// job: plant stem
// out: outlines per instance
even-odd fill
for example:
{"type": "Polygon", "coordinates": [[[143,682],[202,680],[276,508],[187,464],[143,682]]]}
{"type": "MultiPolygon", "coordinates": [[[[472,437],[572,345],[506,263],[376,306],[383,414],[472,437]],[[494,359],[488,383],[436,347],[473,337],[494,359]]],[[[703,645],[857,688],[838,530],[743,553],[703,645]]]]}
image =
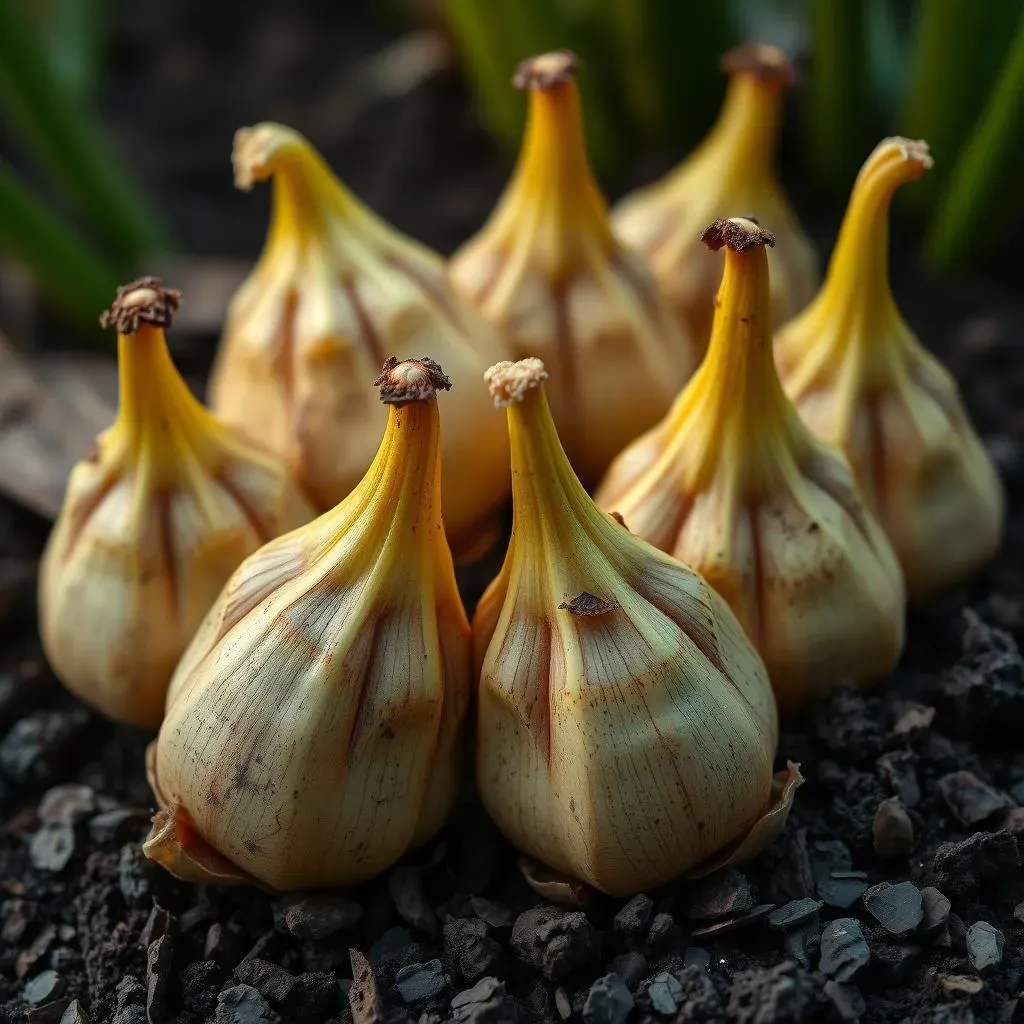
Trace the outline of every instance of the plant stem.
{"type": "Polygon", "coordinates": [[[10,125],[30,147],[37,161],[87,218],[96,235],[123,273],[145,254],[165,248],[165,239],[156,219],[110,149],[102,131],[75,96],[63,89],[36,31],[24,15],[17,0],[0,0],[0,100],[10,125]]]}
{"type": "Polygon", "coordinates": [[[119,280],[117,272],[72,233],[37,199],[6,163],[0,161],[0,247],[30,270],[40,288],[63,310],[82,324],[97,325],[99,313],[111,302],[119,280]]]}
{"type": "Polygon", "coordinates": [[[943,192],[925,241],[926,260],[934,266],[946,268],[965,264],[987,238],[983,226],[997,221],[1000,208],[1005,206],[1004,190],[1017,166],[1021,148],[1019,135],[1021,120],[1024,115],[1024,14],[1022,14],[1005,60],[978,120],[950,174],[948,187],[943,192]]]}

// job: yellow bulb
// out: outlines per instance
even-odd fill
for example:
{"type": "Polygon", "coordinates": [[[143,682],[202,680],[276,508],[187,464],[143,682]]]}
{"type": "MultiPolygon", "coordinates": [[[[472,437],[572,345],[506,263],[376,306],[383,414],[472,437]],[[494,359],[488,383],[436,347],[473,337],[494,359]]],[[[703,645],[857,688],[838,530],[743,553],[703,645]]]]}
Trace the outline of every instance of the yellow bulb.
{"type": "Polygon", "coordinates": [[[889,285],[888,214],[892,196],[901,185],[919,178],[933,164],[926,143],[900,138],[884,139],[867,159],[856,180],[824,284],[808,310],[778,331],[774,351],[785,389],[814,433],[843,449],[852,464],[865,500],[878,516],[900,560],[910,599],[922,599],[967,577],[992,558],[1003,534],[1004,498],[1000,481],[962,406],[955,380],[919,342],[901,315],[889,285]]]}

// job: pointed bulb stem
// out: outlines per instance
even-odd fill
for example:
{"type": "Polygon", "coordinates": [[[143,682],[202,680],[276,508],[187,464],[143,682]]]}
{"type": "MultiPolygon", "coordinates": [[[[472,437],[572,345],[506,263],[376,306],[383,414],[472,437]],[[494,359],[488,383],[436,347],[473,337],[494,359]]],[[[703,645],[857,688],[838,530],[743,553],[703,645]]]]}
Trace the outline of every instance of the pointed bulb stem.
{"type": "Polygon", "coordinates": [[[885,139],[868,158],[856,179],[829,266],[823,293],[833,302],[854,303],[868,312],[899,316],[889,283],[889,212],[893,194],[903,183],[918,179],[933,164],[926,144],[901,138],[885,139]]]}
{"type": "Polygon", "coordinates": [[[795,80],[795,71],[781,50],[767,44],[749,43],[737,47],[723,55],[719,65],[730,77],[723,108],[715,125],[701,149],[705,153],[714,153],[719,161],[723,152],[729,155],[722,171],[733,176],[739,181],[772,179],[782,120],[783,95],[795,80]]]}
{"type": "Polygon", "coordinates": [[[617,249],[608,220],[608,204],[597,184],[588,161],[580,98],[575,79],[575,60],[567,53],[551,53],[523,62],[514,79],[516,85],[529,91],[528,125],[513,179],[494,215],[494,225],[511,240],[532,236],[539,251],[546,253],[547,271],[553,277],[569,274],[580,265],[593,259],[595,252],[606,255],[617,249]]]}
{"type": "Polygon", "coordinates": [[[272,209],[267,244],[268,252],[283,244],[302,246],[312,240],[327,242],[338,248],[343,240],[342,253],[359,249],[357,230],[373,232],[382,230],[382,223],[336,177],[321,155],[298,133],[283,125],[267,122],[236,132],[232,156],[236,187],[248,192],[255,182],[273,179],[272,209]],[[340,218],[353,230],[342,239],[336,231],[325,238],[326,226],[340,218]]]}
{"type": "Polygon", "coordinates": [[[101,319],[102,325],[118,327],[119,408],[115,422],[108,435],[108,444],[124,458],[145,462],[148,478],[155,489],[169,488],[190,472],[196,461],[208,464],[216,459],[229,435],[225,427],[211,415],[190,390],[172,361],[164,332],[180,299],[179,293],[164,288],[158,278],[144,278],[120,288],[114,304],[101,319]]]}
{"type": "MultiPolygon", "coordinates": [[[[408,550],[411,542],[420,551],[433,551],[438,531],[442,531],[440,453],[440,422],[435,391],[450,389],[450,382],[438,365],[429,359],[399,361],[393,357],[385,363],[383,371],[375,383],[381,390],[381,400],[389,406],[388,423],[378,451],[365,476],[346,499],[327,514],[348,525],[354,509],[365,525],[364,535],[370,550],[408,550]]],[[[347,540],[352,541],[353,533],[346,524],[347,540]]]]}
{"type": "Polygon", "coordinates": [[[710,249],[725,248],[725,267],[718,295],[711,338],[705,360],[671,412],[671,422],[679,426],[692,421],[696,406],[700,405],[699,421],[707,427],[703,457],[687,467],[691,488],[700,492],[720,470],[736,474],[740,492],[750,497],[771,491],[783,462],[787,471],[793,458],[803,453],[800,432],[794,425],[795,414],[782,387],[773,357],[769,276],[766,246],[774,246],[774,237],[752,221],[736,218],[716,221],[701,236],[710,249]]]}

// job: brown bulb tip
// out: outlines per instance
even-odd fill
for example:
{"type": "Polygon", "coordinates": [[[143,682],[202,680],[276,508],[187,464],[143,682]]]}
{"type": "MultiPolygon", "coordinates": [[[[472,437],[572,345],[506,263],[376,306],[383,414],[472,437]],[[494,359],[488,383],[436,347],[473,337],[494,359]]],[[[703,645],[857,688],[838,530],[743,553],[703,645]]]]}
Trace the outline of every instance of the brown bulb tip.
{"type": "Polygon", "coordinates": [[[728,51],[719,59],[719,67],[726,74],[730,76],[743,74],[752,76],[764,81],[774,81],[786,87],[794,86],[798,81],[798,76],[791,62],[782,50],[772,45],[758,42],[746,42],[728,51]]]}
{"type": "Polygon", "coordinates": [[[610,602],[584,591],[570,601],[563,601],[558,608],[568,611],[573,616],[587,617],[604,615],[614,611],[619,607],[618,603],[613,601],[610,602]]]}
{"type": "Polygon", "coordinates": [[[502,361],[490,367],[484,374],[484,381],[488,386],[497,408],[503,408],[521,401],[528,391],[539,386],[549,377],[542,360],[530,356],[516,362],[502,361]]]}
{"type": "Polygon", "coordinates": [[[579,64],[576,56],[567,50],[549,52],[524,60],[517,69],[512,81],[515,88],[546,91],[560,84],[574,81],[579,64]]]}
{"type": "Polygon", "coordinates": [[[701,240],[712,252],[726,247],[734,252],[741,253],[762,246],[775,247],[775,236],[763,228],[752,219],[744,218],[722,218],[716,220],[701,233],[701,240]]]}
{"type": "Polygon", "coordinates": [[[143,323],[162,328],[170,327],[182,296],[180,291],[164,288],[161,278],[154,276],[145,276],[118,288],[115,299],[110,308],[101,314],[100,323],[103,328],[114,326],[120,334],[134,334],[143,323]]]}
{"type": "Polygon", "coordinates": [[[380,389],[380,398],[383,403],[398,406],[416,402],[425,402],[434,399],[438,390],[450,390],[451,382],[438,363],[428,357],[400,360],[395,357],[389,357],[383,366],[381,373],[373,383],[380,389]]]}

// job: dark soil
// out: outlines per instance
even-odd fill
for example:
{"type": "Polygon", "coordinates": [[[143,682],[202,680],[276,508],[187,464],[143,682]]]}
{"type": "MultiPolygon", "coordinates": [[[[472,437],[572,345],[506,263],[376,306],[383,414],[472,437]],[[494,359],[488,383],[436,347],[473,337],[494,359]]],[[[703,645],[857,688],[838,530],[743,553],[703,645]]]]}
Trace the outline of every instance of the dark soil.
{"type": "MultiPolygon", "coordinates": [[[[554,1021],[795,1022],[861,1020],[881,1024],[1001,1024],[1024,1019],[1024,882],[1018,838],[1024,831],[1024,662],[1016,645],[1024,636],[1024,307],[991,285],[925,280],[911,270],[910,248],[896,250],[897,292],[911,323],[948,361],[1008,484],[1010,515],[1004,552],[982,578],[912,613],[906,654],[896,673],[867,698],[842,687],[803,720],[783,730],[779,758],[799,761],[806,777],[785,835],[753,865],[699,884],[679,884],[627,901],[600,898],[573,909],[546,904],[526,885],[512,849],[490,826],[468,792],[445,833],[385,877],[348,892],[272,898],[256,891],[185,886],[147,863],[139,851],[153,805],[142,770],[147,735],[111,725],[78,704],[57,685],[40,654],[34,616],[36,563],[48,525],[0,503],[0,1018],[12,1021],[219,1022],[320,1021],[554,1021]]],[[[353,13],[314,23],[299,4],[288,15],[232,20],[219,5],[146,1],[119,13],[107,109],[192,251],[253,253],[262,232],[259,202],[233,194],[226,164],[233,127],[268,115],[300,123],[333,70],[384,42],[387,33],[353,13]],[[255,75],[243,54],[259,41],[288,50],[268,73],[255,75]]],[[[328,155],[358,189],[402,227],[446,250],[477,226],[505,172],[476,127],[457,80],[441,77],[358,118],[328,155]]],[[[463,574],[470,608],[496,562],[463,574]]],[[[212,339],[192,339],[195,353],[212,339]]]]}

